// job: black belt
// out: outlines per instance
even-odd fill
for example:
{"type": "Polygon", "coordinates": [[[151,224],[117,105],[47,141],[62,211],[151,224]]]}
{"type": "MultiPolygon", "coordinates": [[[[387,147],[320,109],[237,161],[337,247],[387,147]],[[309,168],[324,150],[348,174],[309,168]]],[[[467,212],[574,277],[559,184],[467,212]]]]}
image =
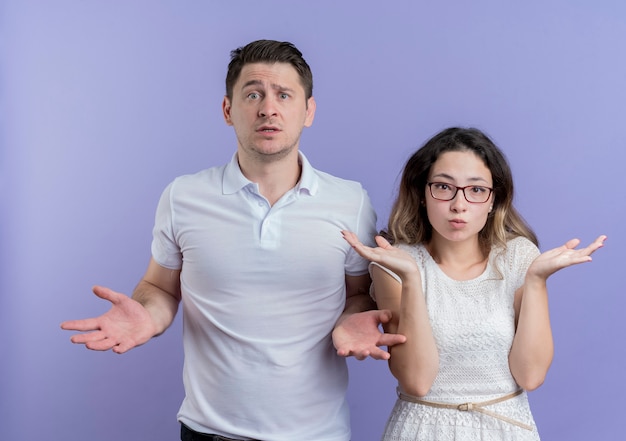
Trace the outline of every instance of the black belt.
{"type": "Polygon", "coordinates": [[[213,434],[207,434],[198,432],[181,423],[181,440],[184,441],[242,441],[244,440],[226,437],[221,435],[213,434]]]}

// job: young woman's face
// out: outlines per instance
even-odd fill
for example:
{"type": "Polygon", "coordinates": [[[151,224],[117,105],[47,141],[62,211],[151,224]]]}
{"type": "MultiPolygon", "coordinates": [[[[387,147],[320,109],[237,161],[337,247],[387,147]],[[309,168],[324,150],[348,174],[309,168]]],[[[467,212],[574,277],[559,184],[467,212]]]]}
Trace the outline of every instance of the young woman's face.
{"type": "Polygon", "coordinates": [[[433,236],[437,235],[446,240],[458,242],[470,239],[474,240],[485,225],[493,203],[493,193],[489,190],[493,188],[492,176],[490,171],[482,160],[473,151],[451,151],[441,154],[431,168],[425,193],[426,208],[429,221],[433,228],[433,236]],[[458,189],[451,200],[439,200],[449,198],[455,193],[455,187],[466,187],[465,190],[458,189]]]}

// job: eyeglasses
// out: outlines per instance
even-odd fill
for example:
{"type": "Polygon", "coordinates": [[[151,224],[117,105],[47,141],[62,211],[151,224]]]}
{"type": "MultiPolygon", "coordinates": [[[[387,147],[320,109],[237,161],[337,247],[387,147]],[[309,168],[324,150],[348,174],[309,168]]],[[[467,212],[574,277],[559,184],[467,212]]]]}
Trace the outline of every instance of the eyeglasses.
{"type": "Polygon", "coordinates": [[[471,203],[484,203],[488,201],[492,193],[493,189],[488,187],[472,185],[471,186],[459,187],[451,184],[440,182],[431,182],[427,184],[430,190],[431,196],[435,199],[443,201],[448,201],[453,200],[456,196],[458,191],[461,190],[466,200],[471,203]],[[469,192],[465,191],[469,188],[469,192]]]}

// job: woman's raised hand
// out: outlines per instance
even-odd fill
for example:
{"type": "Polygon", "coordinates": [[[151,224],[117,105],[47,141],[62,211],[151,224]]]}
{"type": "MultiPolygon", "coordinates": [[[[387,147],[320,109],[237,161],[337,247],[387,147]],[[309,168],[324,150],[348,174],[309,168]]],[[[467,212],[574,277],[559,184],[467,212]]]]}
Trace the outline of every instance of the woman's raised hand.
{"type": "Polygon", "coordinates": [[[533,262],[529,268],[527,274],[545,279],[559,270],[574,265],[592,261],[591,254],[603,246],[606,239],[606,235],[602,235],[585,248],[575,249],[580,243],[580,239],[572,239],[561,246],[547,251],[538,256],[533,262]]]}
{"type": "Polygon", "coordinates": [[[378,246],[374,248],[365,245],[361,243],[356,234],[348,231],[342,231],[343,237],[355,250],[359,255],[388,269],[394,272],[401,278],[419,272],[417,265],[414,259],[410,254],[391,245],[386,239],[381,236],[376,236],[375,240],[378,246]]]}

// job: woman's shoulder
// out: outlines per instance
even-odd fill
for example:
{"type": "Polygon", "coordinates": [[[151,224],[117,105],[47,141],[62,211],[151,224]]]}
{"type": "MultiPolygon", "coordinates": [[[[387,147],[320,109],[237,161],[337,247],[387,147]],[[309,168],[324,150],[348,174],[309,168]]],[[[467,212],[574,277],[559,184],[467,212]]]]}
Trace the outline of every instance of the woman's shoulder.
{"type": "Polygon", "coordinates": [[[420,243],[411,244],[403,243],[399,243],[394,246],[408,253],[416,262],[418,267],[422,271],[429,267],[432,262],[432,258],[425,245],[420,243]]]}
{"type": "Polygon", "coordinates": [[[527,238],[523,236],[518,236],[509,240],[506,245],[507,253],[517,254],[518,253],[535,253],[539,251],[537,245],[527,238]]]}
{"type": "Polygon", "coordinates": [[[509,240],[504,248],[498,248],[494,250],[497,257],[501,258],[504,264],[503,268],[506,273],[507,270],[521,269],[525,272],[526,269],[530,264],[540,253],[539,249],[532,241],[527,238],[522,236],[518,236],[509,240]]]}
{"type": "Polygon", "coordinates": [[[422,261],[428,256],[428,252],[423,244],[418,243],[416,244],[409,244],[401,242],[395,245],[398,248],[408,253],[414,257],[418,262],[422,261]]]}

